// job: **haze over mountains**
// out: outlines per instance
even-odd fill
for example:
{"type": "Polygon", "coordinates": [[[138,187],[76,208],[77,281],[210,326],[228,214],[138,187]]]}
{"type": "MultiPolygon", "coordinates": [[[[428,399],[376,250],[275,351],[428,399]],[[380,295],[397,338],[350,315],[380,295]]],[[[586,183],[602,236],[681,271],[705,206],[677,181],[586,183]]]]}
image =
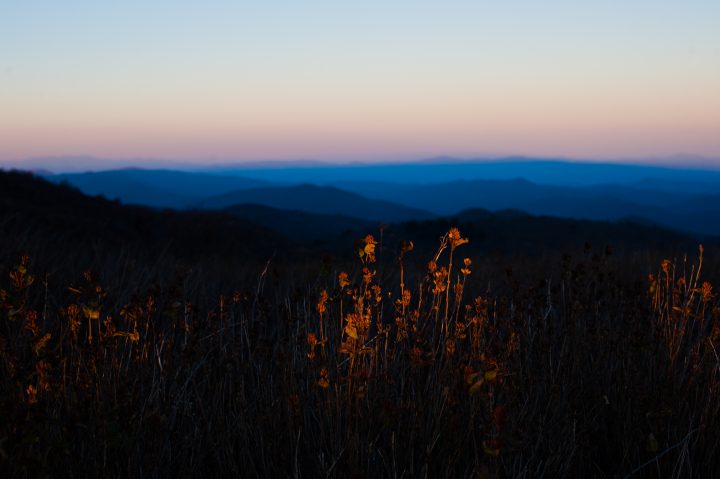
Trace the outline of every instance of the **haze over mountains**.
{"type": "Polygon", "coordinates": [[[311,213],[323,214],[348,215],[380,222],[385,221],[392,222],[425,219],[432,218],[433,214],[408,206],[404,206],[399,202],[395,203],[379,199],[370,199],[361,195],[330,186],[318,186],[309,184],[286,186],[273,186],[236,190],[217,196],[211,197],[199,204],[202,209],[221,209],[235,205],[248,204],[259,204],[281,209],[295,209],[311,213]]]}
{"type": "MultiPolygon", "coordinates": [[[[586,242],[600,247],[606,245],[628,253],[640,251],[687,251],[696,248],[696,238],[659,227],[635,222],[606,222],[533,216],[519,211],[490,212],[482,209],[468,209],[456,215],[388,224],[380,232],[378,222],[350,216],[312,213],[253,204],[234,205],[219,210],[161,211],[147,207],[124,205],[102,198],[85,195],[73,187],[51,183],[39,177],[24,173],[0,171],[0,240],[15,244],[15,253],[21,254],[31,249],[48,261],[57,255],[56,245],[63,244],[62,262],[68,271],[74,270],[78,259],[92,260],[100,249],[109,254],[105,268],[127,268],[120,259],[141,251],[146,262],[171,262],[178,259],[191,260],[203,255],[211,256],[214,265],[222,271],[230,256],[240,261],[280,256],[284,258],[326,253],[344,255],[350,251],[355,241],[369,233],[375,234],[391,255],[401,240],[412,239],[417,256],[426,257],[436,253],[438,238],[452,227],[458,227],[470,237],[476,253],[486,255],[544,255],[582,248],[586,242]],[[53,247],[45,246],[50,237],[53,247]],[[74,255],[65,255],[71,249],[74,255]]],[[[705,246],[717,245],[719,241],[709,238],[705,246]]]]}
{"type": "Polygon", "coordinates": [[[699,236],[720,235],[720,171],[707,169],[573,162],[511,158],[500,161],[464,161],[448,159],[403,164],[301,165],[238,165],[206,167],[192,172],[163,169],[124,169],[82,173],[47,174],[46,178],[54,182],[66,182],[91,195],[100,195],[132,204],[140,204],[159,208],[228,210],[241,217],[264,217],[248,205],[262,205],[276,226],[281,211],[325,216],[324,221],[341,223],[346,226],[354,221],[390,223],[456,215],[465,210],[478,208],[493,211],[512,209],[534,214],[567,218],[612,221],[631,219],[641,222],[654,223],[699,236]]]}
{"type": "Polygon", "coordinates": [[[266,181],[230,175],[219,175],[170,170],[150,170],[134,168],[127,169],[80,173],[70,173],[55,175],[47,175],[46,178],[55,182],[67,182],[89,195],[100,195],[110,199],[120,199],[123,203],[165,208],[186,209],[195,207],[210,195],[266,185],[266,181]]]}

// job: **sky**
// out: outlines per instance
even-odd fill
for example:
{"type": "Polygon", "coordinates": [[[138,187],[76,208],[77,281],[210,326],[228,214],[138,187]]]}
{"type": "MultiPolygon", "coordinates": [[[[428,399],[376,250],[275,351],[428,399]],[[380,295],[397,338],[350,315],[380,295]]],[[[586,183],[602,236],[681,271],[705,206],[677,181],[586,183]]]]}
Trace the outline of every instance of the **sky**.
{"type": "Polygon", "coordinates": [[[720,159],[720,2],[716,0],[492,1],[317,1],[309,0],[217,1],[0,0],[0,163],[41,156],[86,155],[108,158],[159,158],[210,162],[311,159],[327,161],[402,160],[447,155],[464,157],[513,154],[594,159],[654,158],[683,153],[720,159]]]}

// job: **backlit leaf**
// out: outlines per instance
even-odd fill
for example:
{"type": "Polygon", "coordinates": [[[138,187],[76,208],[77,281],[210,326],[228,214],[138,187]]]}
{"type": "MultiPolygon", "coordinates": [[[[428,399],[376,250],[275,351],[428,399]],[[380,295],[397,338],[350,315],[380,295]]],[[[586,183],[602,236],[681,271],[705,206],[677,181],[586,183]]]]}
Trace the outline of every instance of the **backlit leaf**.
{"type": "Polygon", "coordinates": [[[480,373],[479,372],[476,372],[468,374],[465,377],[466,384],[469,385],[473,384],[480,373]]]}
{"type": "Polygon", "coordinates": [[[484,382],[484,378],[483,380],[482,378],[477,381],[469,388],[468,393],[469,395],[473,395],[480,389],[484,382]]]}
{"type": "Polygon", "coordinates": [[[100,316],[100,312],[98,309],[87,307],[83,307],[83,313],[87,320],[99,320],[100,316]]]}
{"type": "Polygon", "coordinates": [[[350,337],[356,340],[358,339],[358,335],[355,326],[348,324],[345,328],[345,333],[350,337]]]}
{"type": "Polygon", "coordinates": [[[38,354],[44,349],[51,338],[51,334],[47,333],[34,344],[33,349],[34,354],[38,354]]]}

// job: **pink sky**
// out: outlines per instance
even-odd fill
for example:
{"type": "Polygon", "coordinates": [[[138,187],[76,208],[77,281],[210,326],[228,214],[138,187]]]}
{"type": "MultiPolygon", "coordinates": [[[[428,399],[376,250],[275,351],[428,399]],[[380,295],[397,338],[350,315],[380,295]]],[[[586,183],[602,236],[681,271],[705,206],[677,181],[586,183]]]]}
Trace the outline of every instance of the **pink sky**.
{"type": "Polygon", "coordinates": [[[53,3],[18,2],[0,17],[0,162],[40,156],[83,155],[120,158],[147,157],[201,161],[222,160],[314,159],[327,161],[415,159],[439,155],[463,156],[516,154],[598,159],[663,157],[683,153],[720,158],[720,3],[697,0],[680,3],[590,1],[581,7],[555,0],[538,9],[534,3],[519,1],[497,6],[463,1],[388,4],[372,1],[356,6],[313,0],[301,7],[291,2],[251,7],[134,2],[104,8],[91,1],[76,0],[74,10],[53,3]]]}

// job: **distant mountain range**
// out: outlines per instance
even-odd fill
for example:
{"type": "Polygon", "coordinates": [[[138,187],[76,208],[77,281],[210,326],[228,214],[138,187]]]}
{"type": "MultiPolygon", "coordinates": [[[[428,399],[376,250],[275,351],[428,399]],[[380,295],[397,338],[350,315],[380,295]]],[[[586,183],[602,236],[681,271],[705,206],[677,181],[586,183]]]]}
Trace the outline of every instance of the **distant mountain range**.
{"type": "Polygon", "coordinates": [[[505,179],[523,177],[531,181],[547,184],[584,184],[634,182],[643,177],[666,177],[671,180],[681,180],[688,177],[697,180],[710,169],[716,178],[720,175],[720,157],[713,158],[687,154],[678,154],[673,156],[605,161],[576,160],[569,158],[510,156],[467,158],[441,156],[414,161],[353,162],[337,163],[309,159],[260,161],[194,160],[176,160],[156,158],[102,158],[86,155],[35,157],[17,161],[0,162],[0,169],[14,169],[45,174],[76,173],[136,168],[215,173],[220,175],[233,174],[277,181],[284,179],[294,182],[309,182],[338,181],[343,179],[404,182],[443,182],[470,177],[489,179],[505,179]]]}
{"type": "Polygon", "coordinates": [[[123,203],[144,205],[154,207],[187,209],[195,206],[209,196],[238,189],[255,187],[267,184],[266,181],[235,176],[225,176],[169,170],[148,170],[131,168],[99,172],[71,173],[45,176],[50,180],[57,183],[67,182],[89,195],[101,195],[109,199],[120,199],[123,203]]]}
{"type": "Polygon", "coordinates": [[[430,219],[435,215],[419,209],[383,200],[370,199],[355,193],[328,186],[320,186],[303,184],[294,186],[283,186],[252,188],[237,190],[207,199],[198,205],[203,209],[222,209],[235,205],[250,204],[258,204],[277,208],[298,210],[311,213],[331,215],[343,215],[380,222],[398,222],[412,220],[430,219]]]}
{"type": "Polygon", "coordinates": [[[461,180],[507,180],[521,178],[537,184],[564,186],[584,186],[614,184],[619,185],[632,185],[649,181],[667,188],[674,188],[679,184],[692,185],[707,189],[720,187],[720,158],[707,164],[716,164],[719,169],[670,167],[632,164],[576,162],[553,159],[533,159],[514,157],[496,160],[474,161],[463,161],[451,158],[424,162],[371,164],[325,165],[274,167],[236,167],[218,168],[213,171],[218,174],[231,174],[277,182],[333,184],[348,182],[376,182],[410,184],[431,184],[451,182],[461,180]]]}
{"type": "MultiPolygon", "coordinates": [[[[325,220],[345,224],[350,220],[392,223],[412,220],[417,221],[453,215],[465,210],[478,208],[493,211],[513,209],[537,215],[608,221],[632,219],[691,233],[700,237],[720,234],[720,171],[652,166],[565,162],[549,160],[506,159],[494,162],[472,162],[454,161],[399,164],[264,166],[216,168],[198,172],[167,170],[122,169],[92,173],[70,173],[45,176],[51,181],[68,183],[91,195],[100,195],[126,203],[145,205],[157,208],[235,210],[237,214],[249,215],[250,209],[241,205],[258,205],[279,210],[291,210],[311,215],[325,215],[325,220]]],[[[266,215],[276,217],[269,208],[266,215]]]]}
{"type": "MultiPolygon", "coordinates": [[[[699,234],[720,235],[720,195],[708,193],[711,189],[698,186],[672,190],[653,189],[646,183],[630,186],[612,184],[580,187],[557,186],[536,184],[523,179],[509,180],[473,180],[427,185],[360,184],[340,183],[344,188],[353,191],[364,191],[368,196],[420,208],[442,216],[451,215],[467,208],[482,208],[492,210],[517,209],[533,214],[569,218],[611,221],[632,218],[641,219],[677,229],[699,234]]],[[[715,191],[720,192],[720,186],[715,191]]]]}
{"type": "MultiPolygon", "coordinates": [[[[123,205],[101,198],[86,196],[75,188],[51,183],[27,174],[0,172],[0,225],[4,234],[0,236],[0,245],[18,253],[31,252],[45,262],[62,265],[70,273],[90,261],[110,261],[120,275],[125,268],[162,261],[166,264],[175,258],[191,261],[195,258],[206,258],[220,270],[230,256],[237,261],[253,261],[278,256],[293,257],[327,252],[344,255],[351,254],[354,242],[370,232],[383,241],[379,249],[392,256],[401,239],[415,242],[416,256],[425,257],[436,251],[438,238],[452,226],[457,226],[471,240],[475,254],[539,255],[582,248],[586,241],[600,248],[607,244],[629,251],[690,251],[696,247],[696,238],[655,225],[633,221],[608,222],[566,219],[532,215],[516,210],[491,211],[480,209],[468,209],[446,217],[427,217],[388,224],[381,232],[377,221],[343,215],[323,214],[251,204],[232,205],[218,210],[175,211],[123,205]],[[141,254],[143,261],[126,265],[116,259],[134,257],[141,254]]],[[[373,204],[356,195],[330,190],[335,198],[352,198],[365,204],[373,204]]],[[[719,244],[711,239],[706,246],[719,244]]],[[[321,194],[326,188],[315,188],[321,194]]]]}

